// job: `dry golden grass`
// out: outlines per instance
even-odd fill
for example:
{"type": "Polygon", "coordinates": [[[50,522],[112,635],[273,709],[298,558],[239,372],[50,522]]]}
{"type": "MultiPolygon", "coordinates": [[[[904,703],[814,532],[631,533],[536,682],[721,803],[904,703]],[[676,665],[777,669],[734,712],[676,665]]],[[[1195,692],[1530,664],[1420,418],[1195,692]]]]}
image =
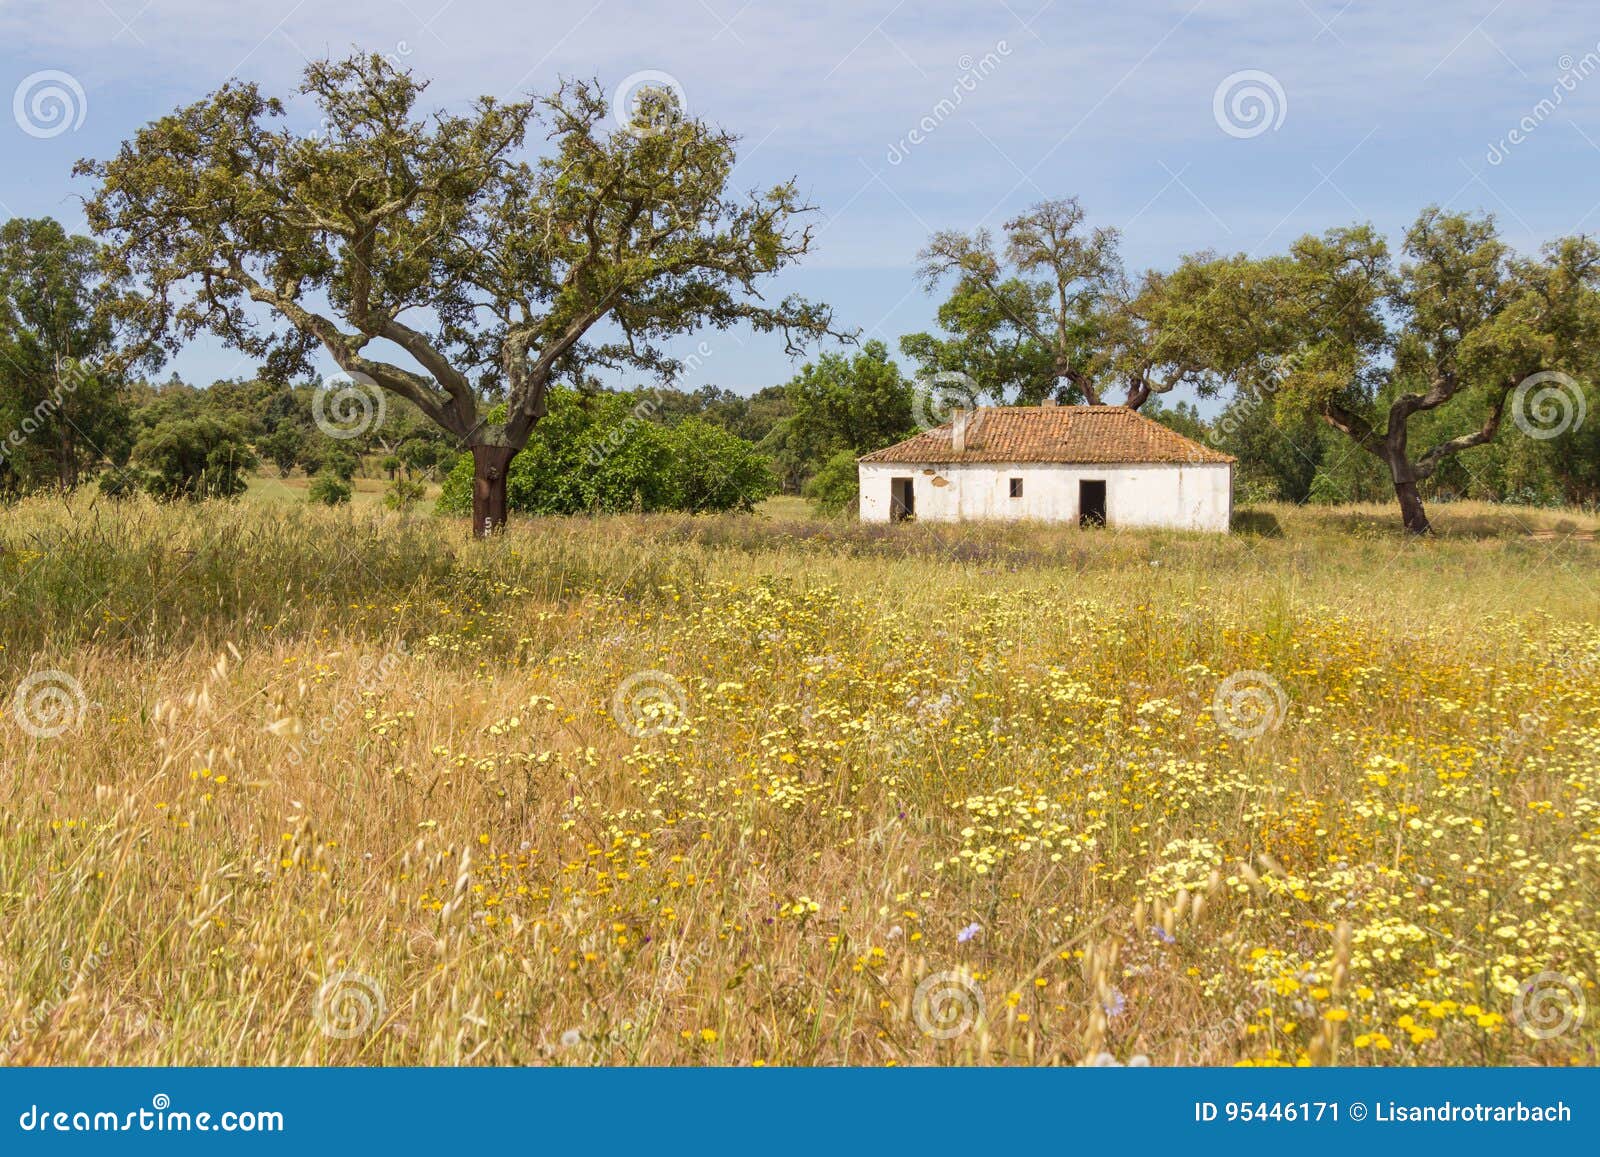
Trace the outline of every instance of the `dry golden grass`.
{"type": "Polygon", "coordinates": [[[1402,541],[1391,509],[1255,509],[1229,538],[1026,527],[864,527],[795,516],[522,521],[488,544],[432,518],[244,503],[171,508],[35,501],[7,510],[0,528],[0,675],[23,695],[0,719],[0,1047],[9,1063],[231,1064],[396,1063],[1068,1063],[1147,1056],[1153,1063],[1593,1063],[1600,799],[1600,648],[1592,517],[1464,505],[1436,509],[1436,540],[1402,541]]]}

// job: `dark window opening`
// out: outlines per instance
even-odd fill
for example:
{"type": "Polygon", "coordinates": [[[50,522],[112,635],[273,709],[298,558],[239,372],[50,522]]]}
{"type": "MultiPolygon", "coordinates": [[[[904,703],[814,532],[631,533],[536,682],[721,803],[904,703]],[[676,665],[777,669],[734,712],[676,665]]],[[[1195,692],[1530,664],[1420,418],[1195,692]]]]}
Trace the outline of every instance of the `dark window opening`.
{"type": "Polygon", "coordinates": [[[1080,480],[1079,493],[1080,526],[1086,527],[1105,526],[1107,520],[1106,499],[1107,483],[1103,480],[1080,480]]]}
{"type": "Polygon", "coordinates": [[[1009,496],[1012,498],[1019,498],[1023,496],[1023,479],[1019,477],[1014,477],[1009,479],[1009,496]]]}
{"type": "Polygon", "coordinates": [[[891,507],[890,511],[891,521],[902,521],[914,518],[914,487],[912,478],[891,478],[891,507]]]}

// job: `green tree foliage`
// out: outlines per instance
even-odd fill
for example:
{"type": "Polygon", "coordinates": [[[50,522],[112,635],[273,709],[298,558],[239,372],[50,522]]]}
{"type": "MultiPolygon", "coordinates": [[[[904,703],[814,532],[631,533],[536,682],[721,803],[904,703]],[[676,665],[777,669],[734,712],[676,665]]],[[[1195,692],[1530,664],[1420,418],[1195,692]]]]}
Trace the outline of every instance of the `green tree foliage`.
{"type": "Polygon", "coordinates": [[[1516,255],[1499,238],[1492,219],[1429,208],[1407,232],[1399,264],[1370,225],[1341,228],[1297,240],[1286,255],[1261,259],[1200,257],[1188,260],[1177,277],[1188,293],[1190,311],[1207,336],[1204,352],[1208,370],[1259,396],[1270,396],[1279,422],[1293,428],[1313,414],[1381,463],[1399,500],[1405,527],[1416,534],[1429,530],[1420,487],[1453,457],[1493,441],[1518,387],[1540,372],[1579,377],[1592,371],[1600,345],[1600,246],[1585,237],[1551,243],[1538,258],[1516,255]]]}
{"type": "Polygon", "coordinates": [[[787,384],[788,397],[793,413],[787,421],[803,453],[820,460],[843,448],[868,452],[891,444],[915,432],[912,385],[904,377],[884,343],[872,340],[852,355],[828,352],[806,366],[787,384]]]}
{"type": "Polygon", "coordinates": [[[1049,397],[1065,403],[1105,404],[1120,385],[1126,405],[1137,409],[1151,397],[1187,384],[1206,396],[1221,384],[1200,357],[1206,334],[1192,324],[1184,287],[1155,272],[1134,279],[1124,271],[1116,229],[1084,227],[1085,214],[1076,198],[1044,201],[1005,223],[1003,245],[987,230],[937,232],[919,255],[919,273],[929,293],[948,283],[950,292],[936,315],[946,336],[918,333],[902,338],[901,351],[917,362],[924,377],[943,372],[965,373],[984,396],[1001,403],[1035,404],[1049,397]]]}
{"type": "Polygon", "coordinates": [[[124,462],[131,446],[125,407],[119,393],[123,372],[137,361],[120,344],[114,309],[128,299],[120,280],[102,275],[98,244],[87,238],[69,236],[58,222],[48,219],[12,219],[0,226],[0,490],[27,490],[50,484],[67,490],[106,461],[124,462]]]}
{"type": "Polygon", "coordinates": [[[144,474],[146,490],[160,499],[230,498],[246,490],[248,471],[258,463],[255,455],[236,426],[206,415],[198,418],[165,420],[141,437],[133,451],[132,461],[144,474]]]}
{"type": "Polygon", "coordinates": [[[302,428],[292,422],[281,422],[273,431],[258,442],[258,451],[279,470],[280,477],[287,477],[299,462],[306,440],[306,434],[302,428]]]}
{"type": "Polygon", "coordinates": [[[413,436],[400,444],[397,455],[407,470],[418,474],[433,470],[440,458],[440,447],[432,440],[413,436]]]}
{"type": "MultiPolygon", "coordinates": [[[[508,477],[508,498],[511,510],[535,514],[574,514],[588,512],[748,510],[775,491],[776,484],[767,462],[746,442],[714,424],[692,417],[669,427],[654,420],[647,395],[585,394],[558,387],[547,395],[547,413],[524,452],[513,461],[508,477]]],[[[445,480],[438,507],[448,514],[470,510],[474,474],[471,461],[464,458],[445,480]]]]}
{"type": "Polygon", "coordinates": [[[856,451],[841,450],[828,458],[805,485],[804,494],[823,514],[836,515],[856,510],[859,503],[859,476],[856,451]]]}
{"type": "Polygon", "coordinates": [[[353,479],[360,465],[360,460],[356,453],[340,440],[325,439],[325,448],[320,457],[321,469],[336,476],[341,480],[348,483],[353,479]]]}
{"type": "Polygon", "coordinates": [[[1312,483],[1324,458],[1327,438],[1322,425],[1313,415],[1302,414],[1297,420],[1278,421],[1272,401],[1247,391],[1238,392],[1211,424],[1205,441],[1238,459],[1235,482],[1242,500],[1276,500],[1300,503],[1310,500],[1312,483]]]}
{"type": "Polygon", "coordinates": [[[831,327],[828,310],[793,297],[768,305],[759,286],[807,253],[812,235],[793,181],[747,196],[732,191],[736,138],[685,115],[664,90],[646,94],[633,124],[613,127],[607,93],[597,85],[570,82],[543,99],[509,102],[486,96],[457,111],[423,109],[424,83],[375,54],[308,65],[300,92],[318,106],[322,131],[301,137],[283,125],[284,102],[238,82],[143,128],[110,159],[77,167],[98,184],[85,209],[92,228],[111,241],[111,269],[148,287],[148,300],[125,314],[152,340],[174,346],[205,330],[261,360],[265,378],[282,381],[311,371],[312,352],[321,349],[343,370],[405,399],[471,450],[475,461],[474,528],[480,534],[503,519],[508,465],[527,444],[553,383],[579,381],[590,366],[625,366],[669,376],[676,366],[661,344],[675,334],[741,324],[784,335],[791,350],[831,327]],[[399,348],[420,371],[376,357],[379,340],[399,348]],[[486,393],[501,404],[491,421],[480,406],[486,393]],[[549,141],[542,155],[527,156],[530,139],[549,141]]]}

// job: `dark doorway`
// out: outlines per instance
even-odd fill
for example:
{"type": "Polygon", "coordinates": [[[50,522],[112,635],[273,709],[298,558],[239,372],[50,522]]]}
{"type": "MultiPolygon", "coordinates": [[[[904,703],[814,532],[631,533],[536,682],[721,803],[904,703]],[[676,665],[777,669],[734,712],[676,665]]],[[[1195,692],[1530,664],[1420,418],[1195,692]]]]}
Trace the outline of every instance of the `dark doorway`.
{"type": "Polygon", "coordinates": [[[1106,526],[1106,501],[1107,483],[1103,480],[1080,480],[1079,494],[1080,527],[1106,526]]]}
{"type": "Polygon", "coordinates": [[[913,478],[891,478],[891,521],[909,520],[915,516],[913,478]]]}

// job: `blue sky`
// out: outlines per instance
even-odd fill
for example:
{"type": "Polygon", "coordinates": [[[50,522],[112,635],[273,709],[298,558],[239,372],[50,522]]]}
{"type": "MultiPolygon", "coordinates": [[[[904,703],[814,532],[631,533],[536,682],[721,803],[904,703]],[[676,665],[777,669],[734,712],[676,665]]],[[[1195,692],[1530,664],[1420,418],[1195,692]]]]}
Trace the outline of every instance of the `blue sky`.
{"type": "MultiPolygon", "coordinates": [[[[0,211],[9,216],[54,215],[81,229],[72,161],[109,153],[141,124],[238,76],[287,95],[307,57],[344,54],[353,47],[391,54],[431,80],[438,103],[551,88],[561,75],[593,76],[609,87],[644,71],[675,77],[691,111],[744,137],[739,183],[759,187],[793,175],[819,209],[816,253],[772,288],[827,300],[842,323],[888,341],[930,325],[934,306],[913,278],[915,254],[932,229],[994,226],[1041,198],[1079,195],[1093,223],[1120,227],[1130,269],[1164,265],[1195,249],[1274,252],[1302,233],[1367,219],[1394,237],[1428,203],[1495,212],[1507,240],[1526,249],[1567,233],[1600,229],[1600,8],[1581,2],[1346,3],[1341,0],[1124,2],[817,0],[803,5],[739,0],[576,0],[563,4],[476,0],[268,0],[229,5],[189,0],[0,0],[0,81],[13,98],[0,171],[0,211]],[[66,106],[32,99],[51,86],[65,96],[66,106]]],[[[711,383],[746,392],[788,378],[794,369],[777,342],[747,333],[694,335],[679,350],[708,349],[680,385],[711,383]]],[[[171,367],[192,382],[250,374],[253,364],[212,342],[187,349],[171,367]]],[[[310,109],[292,111],[310,129],[310,109]]]]}

